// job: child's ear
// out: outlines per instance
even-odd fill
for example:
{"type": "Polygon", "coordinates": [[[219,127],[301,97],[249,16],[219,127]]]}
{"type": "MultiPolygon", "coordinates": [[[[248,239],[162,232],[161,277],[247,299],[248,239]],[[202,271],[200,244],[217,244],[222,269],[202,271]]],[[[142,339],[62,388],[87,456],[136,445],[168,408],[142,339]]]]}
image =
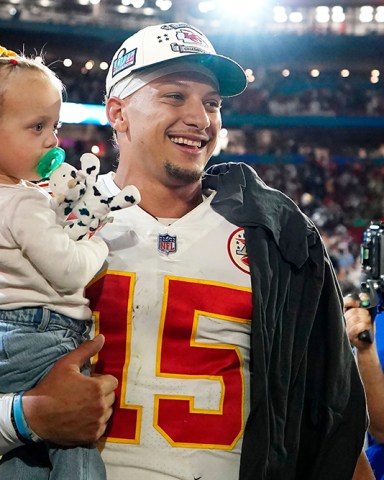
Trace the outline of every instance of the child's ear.
{"type": "Polygon", "coordinates": [[[124,114],[123,109],[124,103],[123,105],[123,100],[116,97],[112,97],[107,100],[106,107],[106,111],[107,117],[110,123],[112,128],[117,132],[127,132],[129,127],[128,122],[124,114]]]}

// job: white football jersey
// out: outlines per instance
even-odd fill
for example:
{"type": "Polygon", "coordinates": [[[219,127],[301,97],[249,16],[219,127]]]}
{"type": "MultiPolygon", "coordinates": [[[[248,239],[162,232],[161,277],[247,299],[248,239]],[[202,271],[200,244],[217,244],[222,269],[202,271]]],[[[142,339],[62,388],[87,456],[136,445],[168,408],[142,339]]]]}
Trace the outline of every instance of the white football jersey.
{"type": "Polygon", "coordinates": [[[233,480],[238,478],[243,430],[249,410],[249,378],[250,328],[252,307],[250,278],[243,231],[213,211],[210,205],[213,194],[192,211],[169,226],[164,225],[137,206],[114,212],[114,222],[105,226],[100,232],[111,250],[105,270],[94,280],[87,290],[96,321],[96,331],[105,335],[106,343],[96,360],[96,371],[113,374],[119,381],[113,415],[103,441],[100,445],[109,480],[233,480]]]}

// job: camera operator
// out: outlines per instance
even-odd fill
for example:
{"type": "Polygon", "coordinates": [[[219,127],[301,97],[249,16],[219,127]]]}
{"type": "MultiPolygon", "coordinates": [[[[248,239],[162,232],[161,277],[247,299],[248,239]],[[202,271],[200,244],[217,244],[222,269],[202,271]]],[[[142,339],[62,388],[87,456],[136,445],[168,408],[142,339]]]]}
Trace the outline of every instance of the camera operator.
{"type": "Polygon", "coordinates": [[[384,375],[383,371],[384,361],[384,312],[380,311],[374,315],[374,323],[368,309],[359,307],[360,301],[355,299],[351,296],[346,296],[344,300],[346,325],[347,331],[350,341],[356,350],[356,358],[365,389],[367,398],[368,411],[370,419],[368,442],[366,453],[377,480],[384,480],[384,375]],[[362,332],[374,329],[374,334],[372,337],[372,342],[362,340],[358,337],[362,332]]]}
{"type": "Polygon", "coordinates": [[[384,304],[384,221],[371,221],[370,226],[365,230],[361,247],[361,281],[359,290],[353,287],[349,292],[347,286],[340,285],[344,296],[344,312],[347,332],[350,341],[355,350],[355,356],[366,392],[367,404],[370,421],[369,432],[367,436],[366,454],[373,470],[376,480],[384,480],[384,304]]]}

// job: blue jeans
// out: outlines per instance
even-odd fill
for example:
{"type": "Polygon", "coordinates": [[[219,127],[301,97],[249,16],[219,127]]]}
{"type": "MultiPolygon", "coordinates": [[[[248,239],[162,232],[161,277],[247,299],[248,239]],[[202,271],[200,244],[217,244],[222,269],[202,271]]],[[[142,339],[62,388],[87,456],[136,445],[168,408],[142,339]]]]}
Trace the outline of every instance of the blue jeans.
{"type": "MultiPolygon", "coordinates": [[[[30,389],[43,378],[58,359],[78,346],[89,337],[91,321],[79,321],[51,311],[43,307],[37,308],[25,308],[14,310],[0,310],[0,392],[4,393],[24,391],[30,389]]],[[[105,468],[98,451],[93,445],[69,448],[62,448],[46,442],[18,447],[1,458],[0,465],[0,480],[106,480],[105,468]]],[[[83,373],[89,375],[91,366],[87,365],[82,369],[83,373]]]]}

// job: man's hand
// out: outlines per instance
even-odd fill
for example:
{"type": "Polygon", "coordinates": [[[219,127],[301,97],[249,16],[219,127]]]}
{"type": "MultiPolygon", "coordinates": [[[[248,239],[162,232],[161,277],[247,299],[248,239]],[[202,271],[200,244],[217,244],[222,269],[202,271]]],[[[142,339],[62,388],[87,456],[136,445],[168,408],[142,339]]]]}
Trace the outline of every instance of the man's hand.
{"type": "Polygon", "coordinates": [[[359,334],[362,332],[367,331],[372,329],[372,320],[368,309],[359,307],[359,301],[351,297],[347,296],[344,299],[344,314],[346,322],[346,328],[350,342],[358,349],[361,350],[369,349],[372,345],[359,339],[359,334]]]}
{"type": "Polygon", "coordinates": [[[91,340],[86,342],[59,360],[45,378],[35,387],[23,394],[23,407],[25,415],[32,430],[43,439],[64,446],[72,446],[96,441],[104,432],[112,412],[112,408],[115,398],[114,391],[118,384],[117,379],[110,375],[100,375],[92,377],[88,377],[80,373],[80,369],[89,359],[100,351],[104,343],[104,337],[100,335],[91,340]]]}

